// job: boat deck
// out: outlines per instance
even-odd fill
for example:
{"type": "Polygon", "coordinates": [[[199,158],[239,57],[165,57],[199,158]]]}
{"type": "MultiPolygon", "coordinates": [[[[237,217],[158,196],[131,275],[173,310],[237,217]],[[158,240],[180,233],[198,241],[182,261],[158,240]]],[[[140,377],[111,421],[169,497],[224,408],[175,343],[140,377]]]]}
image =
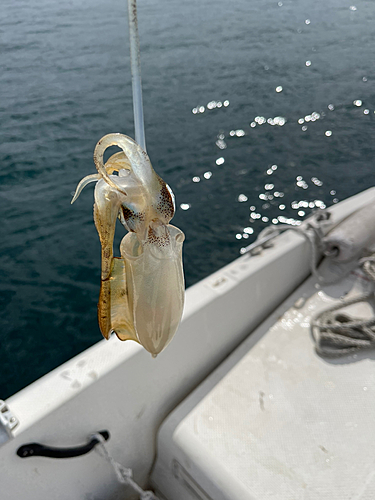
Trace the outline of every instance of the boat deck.
{"type": "MultiPolygon", "coordinates": [[[[310,278],[171,414],[163,425],[159,434],[157,463],[152,477],[154,485],[167,499],[262,500],[346,500],[373,500],[375,496],[375,352],[369,351],[333,359],[322,358],[316,354],[310,328],[310,320],[314,315],[340,300],[342,296],[349,297],[368,291],[371,284],[359,271],[352,273],[338,284],[316,289],[314,278],[310,278]]],[[[347,313],[357,317],[367,318],[373,316],[373,308],[368,302],[347,307],[347,313]]]]}

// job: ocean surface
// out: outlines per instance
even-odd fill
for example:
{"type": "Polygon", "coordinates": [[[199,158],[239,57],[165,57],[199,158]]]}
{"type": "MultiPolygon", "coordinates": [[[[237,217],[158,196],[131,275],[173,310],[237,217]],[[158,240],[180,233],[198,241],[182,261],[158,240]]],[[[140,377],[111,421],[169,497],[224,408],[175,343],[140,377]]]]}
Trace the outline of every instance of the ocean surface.
{"type": "MultiPolygon", "coordinates": [[[[373,0],[238,0],[231,2],[220,0],[139,0],[138,8],[147,149],[155,169],[174,190],[178,207],[173,223],[185,231],[184,260],[187,287],[239,256],[240,249],[253,241],[260,230],[268,225],[301,220],[317,208],[331,205],[374,184],[375,128],[375,80],[374,47],[375,4],[373,0]]],[[[0,314],[0,397],[4,399],[101,339],[96,316],[100,279],[100,247],[92,216],[93,184],[86,188],[73,206],[69,201],[79,179],[95,171],[92,155],[96,143],[105,133],[121,132],[134,137],[126,0],[2,0],[0,31],[0,196],[1,218],[0,264],[1,309],[0,314]]],[[[116,245],[124,233],[119,228],[116,245]]]]}

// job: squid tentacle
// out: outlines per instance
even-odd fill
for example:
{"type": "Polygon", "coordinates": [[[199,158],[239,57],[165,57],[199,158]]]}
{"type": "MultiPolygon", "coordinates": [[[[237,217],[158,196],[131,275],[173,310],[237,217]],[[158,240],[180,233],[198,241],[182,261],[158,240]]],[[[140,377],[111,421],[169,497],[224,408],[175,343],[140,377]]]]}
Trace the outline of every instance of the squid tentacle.
{"type": "Polygon", "coordinates": [[[72,205],[77,199],[84,188],[90,183],[96,181],[100,179],[100,175],[98,174],[92,174],[83,178],[78,184],[71,202],[72,205]]]}

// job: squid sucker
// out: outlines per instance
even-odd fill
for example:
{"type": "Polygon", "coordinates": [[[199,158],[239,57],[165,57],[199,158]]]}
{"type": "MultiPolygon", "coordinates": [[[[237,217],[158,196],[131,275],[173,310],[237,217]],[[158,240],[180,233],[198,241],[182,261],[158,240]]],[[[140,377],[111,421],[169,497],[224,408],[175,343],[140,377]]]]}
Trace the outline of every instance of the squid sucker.
{"type": "Polygon", "coordinates": [[[175,212],[174,196],[170,188],[154,171],[147,153],[130,137],[117,133],[105,135],[97,144],[94,153],[94,160],[98,173],[87,176],[79,182],[72,203],[77,199],[82,190],[88,183],[96,181],[94,196],[94,222],[99,235],[101,246],[101,285],[98,306],[98,318],[100,330],[107,340],[113,331],[120,340],[134,340],[140,344],[155,357],[170,343],[180,322],[184,304],[184,279],[182,261],[182,247],[185,237],[183,232],[169,223],[175,212]],[[113,257],[113,243],[117,218],[128,232],[121,241],[120,248],[121,257],[113,257]],[[104,165],[103,154],[107,148],[114,145],[123,150],[111,156],[104,165]]]}

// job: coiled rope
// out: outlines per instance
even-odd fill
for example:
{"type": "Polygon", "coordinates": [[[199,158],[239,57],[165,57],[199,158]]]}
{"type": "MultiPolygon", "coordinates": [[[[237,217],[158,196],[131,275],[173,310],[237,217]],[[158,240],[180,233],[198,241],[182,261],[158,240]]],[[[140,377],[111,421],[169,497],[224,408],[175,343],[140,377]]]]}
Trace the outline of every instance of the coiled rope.
{"type": "MultiPolygon", "coordinates": [[[[351,299],[342,299],[340,303],[330,307],[320,313],[311,320],[311,329],[312,335],[315,345],[316,352],[323,357],[337,357],[353,353],[360,350],[375,348],[375,316],[369,319],[365,320],[358,318],[354,318],[340,311],[344,308],[357,303],[366,302],[375,298],[374,289],[370,292],[361,294],[351,299]]],[[[360,260],[359,264],[367,277],[375,284],[375,254],[360,260]]]]}

